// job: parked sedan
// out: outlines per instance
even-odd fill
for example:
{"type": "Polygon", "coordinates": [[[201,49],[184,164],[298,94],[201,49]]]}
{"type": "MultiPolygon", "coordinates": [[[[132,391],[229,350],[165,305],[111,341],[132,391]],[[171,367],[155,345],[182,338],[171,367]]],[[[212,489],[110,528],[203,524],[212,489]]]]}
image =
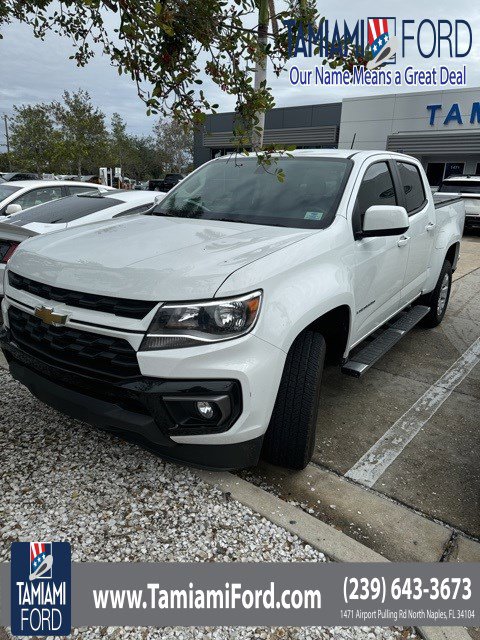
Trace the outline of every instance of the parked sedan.
{"type": "Polygon", "coordinates": [[[112,188],[97,185],[73,181],[62,181],[56,180],[52,181],[38,180],[21,180],[23,181],[5,182],[0,182],[0,216],[10,215],[31,207],[65,197],[81,193],[93,192],[98,193],[112,188]]]}
{"type": "Polygon", "coordinates": [[[39,205],[24,211],[6,217],[0,224],[0,302],[3,296],[3,272],[8,261],[21,242],[30,237],[76,226],[110,219],[122,216],[144,213],[163,199],[164,195],[149,191],[130,191],[110,190],[106,192],[93,192],[67,197],[39,205]]]}

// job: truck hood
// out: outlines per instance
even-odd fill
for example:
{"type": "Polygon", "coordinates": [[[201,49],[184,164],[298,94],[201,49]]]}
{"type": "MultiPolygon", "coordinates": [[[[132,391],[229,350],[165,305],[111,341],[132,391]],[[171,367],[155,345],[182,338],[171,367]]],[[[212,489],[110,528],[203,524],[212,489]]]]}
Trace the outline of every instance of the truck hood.
{"type": "Polygon", "coordinates": [[[134,299],[162,301],[189,300],[211,298],[226,278],[236,270],[307,236],[311,235],[312,231],[226,222],[152,216],[139,216],[87,225],[35,237],[22,243],[9,262],[9,268],[23,276],[58,287],[97,294],[134,299]]]}

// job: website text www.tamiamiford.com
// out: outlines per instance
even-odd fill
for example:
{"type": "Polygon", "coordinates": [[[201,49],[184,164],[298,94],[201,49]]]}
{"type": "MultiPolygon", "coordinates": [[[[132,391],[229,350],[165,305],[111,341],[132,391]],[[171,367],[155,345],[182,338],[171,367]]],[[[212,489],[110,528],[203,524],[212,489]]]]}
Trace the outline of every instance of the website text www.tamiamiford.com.
{"type": "Polygon", "coordinates": [[[186,609],[191,610],[220,609],[234,609],[238,607],[245,609],[257,609],[261,607],[267,609],[320,609],[322,605],[321,591],[317,589],[285,589],[279,592],[277,597],[274,581],[265,589],[250,589],[242,587],[241,583],[226,583],[222,589],[206,589],[198,588],[191,581],[185,589],[165,589],[158,583],[148,583],[145,589],[93,589],[93,598],[96,609],[105,609],[109,608],[120,609],[186,609]]]}

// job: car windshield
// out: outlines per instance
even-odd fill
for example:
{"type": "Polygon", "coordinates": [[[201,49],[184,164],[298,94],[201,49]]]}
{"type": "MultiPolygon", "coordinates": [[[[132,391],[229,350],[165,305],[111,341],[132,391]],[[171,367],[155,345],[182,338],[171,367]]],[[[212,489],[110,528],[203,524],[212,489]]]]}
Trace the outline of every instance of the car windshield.
{"type": "Polygon", "coordinates": [[[256,158],[232,157],[206,164],[198,171],[185,179],[153,210],[153,214],[186,218],[195,218],[277,226],[308,228],[324,228],[332,222],[353,163],[347,158],[286,157],[277,159],[269,168],[259,165],[256,158]],[[283,169],[285,178],[280,182],[273,169],[283,169]]]}
{"type": "Polygon", "coordinates": [[[15,187],[10,185],[3,182],[0,185],[0,201],[1,201],[10,196],[15,192],[20,190],[20,187],[15,187]]]}
{"type": "Polygon", "coordinates": [[[468,193],[480,195],[480,180],[476,181],[464,180],[454,180],[443,182],[439,189],[440,192],[461,193],[468,194],[468,193]]]}

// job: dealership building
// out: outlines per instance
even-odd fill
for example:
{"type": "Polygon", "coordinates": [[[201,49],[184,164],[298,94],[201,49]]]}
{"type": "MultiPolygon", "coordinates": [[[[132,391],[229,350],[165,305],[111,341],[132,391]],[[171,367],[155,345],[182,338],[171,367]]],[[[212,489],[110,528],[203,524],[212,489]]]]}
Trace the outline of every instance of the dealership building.
{"type": "MultiPolygon", "coordinates": [[[[345,99],[341,102],[273,109],[266,116],[264,143],[292,144],[299,148],[334,148],[375,149],[402,152],[415,156],[422,161],[431,184],[438,185],[443,177],[454,174],[480,174],[480,88],[379,95],[345,99]]],[[[230,152],[233,147],[231,140],[235,113],[221,113],[208,116],[205,127],[195,134],[194,163],[196,167],[213,158],[230,152]]]]}

